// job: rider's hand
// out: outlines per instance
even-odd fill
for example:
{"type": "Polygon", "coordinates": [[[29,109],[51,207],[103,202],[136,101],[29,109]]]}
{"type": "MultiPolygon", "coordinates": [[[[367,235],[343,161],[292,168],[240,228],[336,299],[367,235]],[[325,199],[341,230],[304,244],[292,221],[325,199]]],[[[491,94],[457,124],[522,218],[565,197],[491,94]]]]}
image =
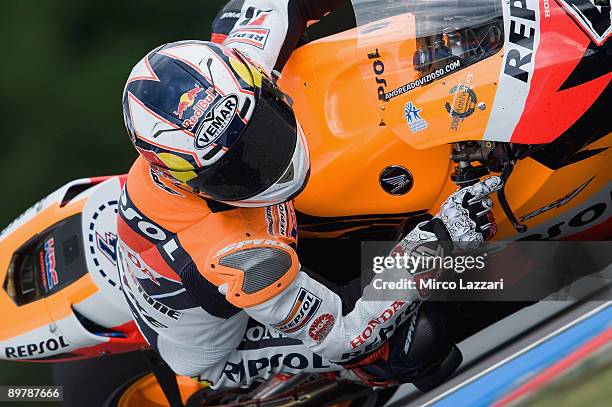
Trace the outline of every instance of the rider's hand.
{"type": "Polygon", "coordinates": [[[465,250],[476,247],[482,242],[491,238],[496,233],[496,225],[491,211],[492,201],[489,195],[502,188],[502,180],[496,176],[491,176],[470,186],[465,187],[455,192],[445,201],[440,210],[431,220],[418,224],[400,243],[396,249],[402,252],[411,251],[408,246],[415,242],[431,241],[448,242],[466,242],[460,246],[465,250]]]}
{"type": "Polygon", "coordinates": [[[496,176],[491,176],[470,186],[460,189],[449,197],[442,206],[440,212],[435,216],[441,219],[449,233],[453,241],[485,241],[494,235],[496,231],[496,227],[494,219],[490,211],[492,207],[492,199],[488,196],[502,188],[502,182],[500,178],[496,176]]]}

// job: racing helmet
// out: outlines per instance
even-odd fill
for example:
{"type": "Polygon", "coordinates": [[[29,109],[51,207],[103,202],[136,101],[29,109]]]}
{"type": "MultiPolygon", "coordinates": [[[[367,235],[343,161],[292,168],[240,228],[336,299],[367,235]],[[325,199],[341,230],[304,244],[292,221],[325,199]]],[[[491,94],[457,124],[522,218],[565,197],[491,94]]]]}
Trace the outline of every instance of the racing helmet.
{"type": "Polygon", "coordinates": [[[205,198],[235,206],[250,207],[267,206],[291,200],[301,192],[308,179],[310,164],[307,145],[301,128],[295,117],[288,98],[262,69],[245,55],[227,46],[204,41],[181,41],[160,46],[147,54],[132,70],[123,93],[123,108],[125,124],[132,142],[141,156],[150,163],[152,169],[180,187],[205,198]]]}

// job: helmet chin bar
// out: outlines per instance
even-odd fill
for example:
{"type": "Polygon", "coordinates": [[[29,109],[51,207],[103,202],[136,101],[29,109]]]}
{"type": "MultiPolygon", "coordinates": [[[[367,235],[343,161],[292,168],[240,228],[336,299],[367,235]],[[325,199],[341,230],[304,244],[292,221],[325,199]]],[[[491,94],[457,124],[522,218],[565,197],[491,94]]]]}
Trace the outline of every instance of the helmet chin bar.
{"type": "Polygon", "coordinates": [[[310,169],[309,167],[299,187],[295,188],[294,193],[278,195],[269,199],[265,199],[266,192],[280,183],[277,181],[262,193],[258,195],[254,198],[261,197],[261,199],[250,200],[251,198],[238,201],[221,201],[222,204],[237,207],[262,207],[275,205],[294,200],[305,188],[310,176],[310,169]]]}

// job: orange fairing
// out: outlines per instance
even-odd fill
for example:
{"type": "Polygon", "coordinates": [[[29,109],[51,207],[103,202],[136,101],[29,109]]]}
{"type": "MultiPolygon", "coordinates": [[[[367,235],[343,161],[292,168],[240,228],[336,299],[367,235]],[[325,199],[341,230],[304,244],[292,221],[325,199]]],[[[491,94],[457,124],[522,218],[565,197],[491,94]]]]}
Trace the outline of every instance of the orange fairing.
{"type": "Polygon", "coordinates": [[[443,0],[423,3],[413,2],[388,6],[384,13],[372,13],[367,11],[368,2],[355,5],[358,23],[357,62],[369,96],[376,106],[385,125],[389,130],[413,147],[420,149],[457,141],[482,139],[490,114],[503,57],[503,23],[501,5],[498,0],[475,0],[464,4],[443,0]],[[389,13],[398,15],[381,19],[389,13]]]}
{"type": "MultiPolygon", "coordinates": [[[[72,314],[71,304],[77,303],[89,297],[97,291],[96,286],[91,279],[90,275],[86,274],[73,283],[62,289],[61,294],[51,296],[20,306],[17,312],[17,305],[6,295],[0,296],[0,309],[3,315],[3,326],[0,332],[0,342],[48,324],[52,321],[57,321],[67,317],[72,314]]],[[[81,199],[70,203],[62,208],[59,203],[55,203],[40,212],[12,233],[8,234],[2,242],[2,250],[0,254],[0,269],[2,273],[2,282],[14,252],[25,242],[50,226],[72,215],[82,212],[86,199],[81,199]]]]}
{"type": "Polygon", "coordinates": [[[312,43],[295,51],[284,70],[281,88],[290,94],[294,101],[294,109],[307,137],[311,158],[311,176],[305,190],[295,199],[296,208],[301,212],[316,216],[350,216],[366,214],[387,214],[413,212],[432,207],[449,177],[452,165],[449,156],[451,152],[450,146],[442,144],[423,150],[418,150],[400,139],[386,125],[369,92],[368,86],[377,84],[362,81],[359,60],[368,61],[367,55],[357,53],[355,31],[347,31],[312,43]],[[414,178],[414,184],[410,192],[404,195],[391,196],[381,188],[379,176],[384,169],[392,165],[398,165],[408,169],[414,178]]]}

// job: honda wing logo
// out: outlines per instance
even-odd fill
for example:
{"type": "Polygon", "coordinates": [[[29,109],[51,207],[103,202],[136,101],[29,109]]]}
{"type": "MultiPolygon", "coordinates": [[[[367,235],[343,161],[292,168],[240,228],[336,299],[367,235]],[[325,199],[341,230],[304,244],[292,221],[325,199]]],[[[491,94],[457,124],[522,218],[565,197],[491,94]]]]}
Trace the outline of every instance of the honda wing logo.
{"type": "Polygon", "coordinates": [[[388,178],[383,179],[382,181],[389,184],[395,187],[390,192],[395,193],[407,185],[409,182],[406,175],[402,175],[396,176],[388,178]]]}
{"type": "Polygon", "coordinates": [[[384,191],[392,195],[402,195],[408,192],[412,188],[413,182],[413,178],[410,172],[402,166],[394,165],[385,168],[380,175],[380,184],[384,191]]]}

